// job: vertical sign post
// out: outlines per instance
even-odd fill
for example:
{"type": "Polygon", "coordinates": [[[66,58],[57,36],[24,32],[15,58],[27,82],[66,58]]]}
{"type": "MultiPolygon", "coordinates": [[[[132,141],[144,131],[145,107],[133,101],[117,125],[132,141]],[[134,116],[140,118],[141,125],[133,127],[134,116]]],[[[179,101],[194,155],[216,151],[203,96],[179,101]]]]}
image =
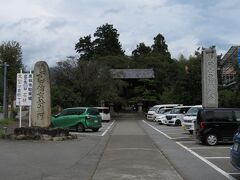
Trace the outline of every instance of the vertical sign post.
{"type": "MultiPolygon", "coordinates": [[[[19,126],[22,127],[22,106],[31,106],[32,96],[33,77],[32,73],[22,73],[22,71],[19,73],[17,73],[17,80],[16,97],[16,106],[19,106],[20,111],[19,114],[20,115],[19,120],[19,126]]],[[[29,118],[29,126],[31,126],[31,121],[29,118]]],[[[31,117],[30,115],[29,117],[31,117]]]]}
{"type": "Polygon", "coordinates": [[[8,118],[8,110],[7,95],[7,67],[9,66],[5,61],[4,66],[4,85],[3,100],[3,106],[4,118],[8,118]]]}

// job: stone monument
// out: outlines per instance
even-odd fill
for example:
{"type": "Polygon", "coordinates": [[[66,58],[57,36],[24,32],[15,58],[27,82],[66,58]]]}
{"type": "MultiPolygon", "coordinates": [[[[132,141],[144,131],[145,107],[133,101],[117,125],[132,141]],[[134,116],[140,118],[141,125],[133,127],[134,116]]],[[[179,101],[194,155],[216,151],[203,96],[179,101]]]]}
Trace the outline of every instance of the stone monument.
{"type": "Polygon", "coordinates": [[[33,140],[60,141],[70,139],[74,139],[78,137],[70,134],[68,129],[61,128],[55,127],[50,127],[51,119],[51,109],[50,80],[49,69],[47,63],[43,61],[40,61],[35,64],[33,76],[32,102],[32,106],[31,121],[32,127],[26,127],[14,128],[14,134],[5,135],[7,139],[8,138],[18,140],[33,140]]]}
{"type": "Polygon", "coordinates": [[[143,103],[139,102],[141,103],[136,104],[138,105],[138,112],[143,112],[142,109],[143,103]]]}
{"type": "Polygon", "coordinates": [[[217,57],[215,48],[208,48],[203,50],[202,69],[202,104],[204,108],[217,108],[218,106],[218,88],[217,69],[217,57]]]}
{"type": "Polygon", "coordinates": [[[32,126],[37,127],[49,127],[51,120],[51,101],[50,84],[49,69],[47,63],[44,61],[40,61],[35,64],[34,69],[33,80],[32,101],[32,109],[31,120],[32,126]]]}

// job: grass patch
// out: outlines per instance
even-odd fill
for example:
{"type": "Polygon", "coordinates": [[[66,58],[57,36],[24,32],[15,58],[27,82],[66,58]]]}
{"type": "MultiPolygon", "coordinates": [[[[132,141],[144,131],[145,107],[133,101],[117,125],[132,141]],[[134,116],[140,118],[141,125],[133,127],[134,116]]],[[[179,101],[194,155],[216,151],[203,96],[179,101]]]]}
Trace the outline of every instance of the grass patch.
{"type": "Polygon", "coordinates": [[[4,125],[2,126],[6,125],[9,125],[15,123],[16,121],[12,119],[0,119],[0,126],[4,125]]]}
{"type": "Polygon", "coordinates": [[[3,138],[4,137],[6,132],[4,133],[3,127],[6,126],[10,125],[16,122],[15,120],[11,119],[0,119],[0,138],[3,138]]]}

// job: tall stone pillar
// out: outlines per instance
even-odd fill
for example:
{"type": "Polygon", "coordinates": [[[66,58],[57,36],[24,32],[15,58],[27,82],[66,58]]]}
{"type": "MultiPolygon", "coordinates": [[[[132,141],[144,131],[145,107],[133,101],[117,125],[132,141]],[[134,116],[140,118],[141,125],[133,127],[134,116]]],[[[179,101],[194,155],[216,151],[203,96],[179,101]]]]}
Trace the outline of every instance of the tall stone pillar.
{"type": "Polygon", "coordinates": [[[143,112],[142,109],[143,103],[139,103],[137,104],[138,106],[138,112],[143,112]]]}
{"type": "Polygon", "coordinates": [[[49,69],[47,63],[44,61],[40,61],[35,64],[33,78],[32,102],[32,111],[31,118],[32,126],[39,127],[47,127],[50,125],[51,119],[51,103],[50,84],[49,69]]]}
{"type": "Polygon", "coordinates": [[[217,56],[215,48],[208,48],[204,50],[203,51],[202,70],[202,104],[204,108],[210,107],[214,108],[218,107],[218,87],[217,68],[217,56]]]}

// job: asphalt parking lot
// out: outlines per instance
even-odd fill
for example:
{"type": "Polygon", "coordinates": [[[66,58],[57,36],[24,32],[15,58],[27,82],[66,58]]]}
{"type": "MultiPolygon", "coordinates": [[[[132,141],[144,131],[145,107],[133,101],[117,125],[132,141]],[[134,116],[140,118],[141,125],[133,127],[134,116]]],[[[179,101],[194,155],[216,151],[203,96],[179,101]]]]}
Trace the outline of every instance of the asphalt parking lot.
{"type": "Polygon", "coordinates": [[[104,136],[111,128],[114,125],[115,121],[116,120],[113,120],[109,122],[102,122],[102,126],[99,130],[98,132],[94,132],[91,130],[85,130],[85,132],[80,132],[72,131],[69,133],[74,135],[81,136],[104,136]]]}
{"type": "Polygon", "coordinates": [[[209,146],[199,143],[196,142],[194,135],[190,135],[186,130],[185,132],[183,127],[168,126],[162,125],[157,124],[159,123],[143,120],[144,123],[148,125],[155,130],[162,134],[169,139],[173,140],[174,141],[180,146],[193,155],[200,159],[207,164],[216,170],[230,179],[240,179],[240,171],[237,170],[231,165],[230,160],[230,148],[232,144],[231,143],[225,144],[219,144],[216,146],[209,146]]]}

